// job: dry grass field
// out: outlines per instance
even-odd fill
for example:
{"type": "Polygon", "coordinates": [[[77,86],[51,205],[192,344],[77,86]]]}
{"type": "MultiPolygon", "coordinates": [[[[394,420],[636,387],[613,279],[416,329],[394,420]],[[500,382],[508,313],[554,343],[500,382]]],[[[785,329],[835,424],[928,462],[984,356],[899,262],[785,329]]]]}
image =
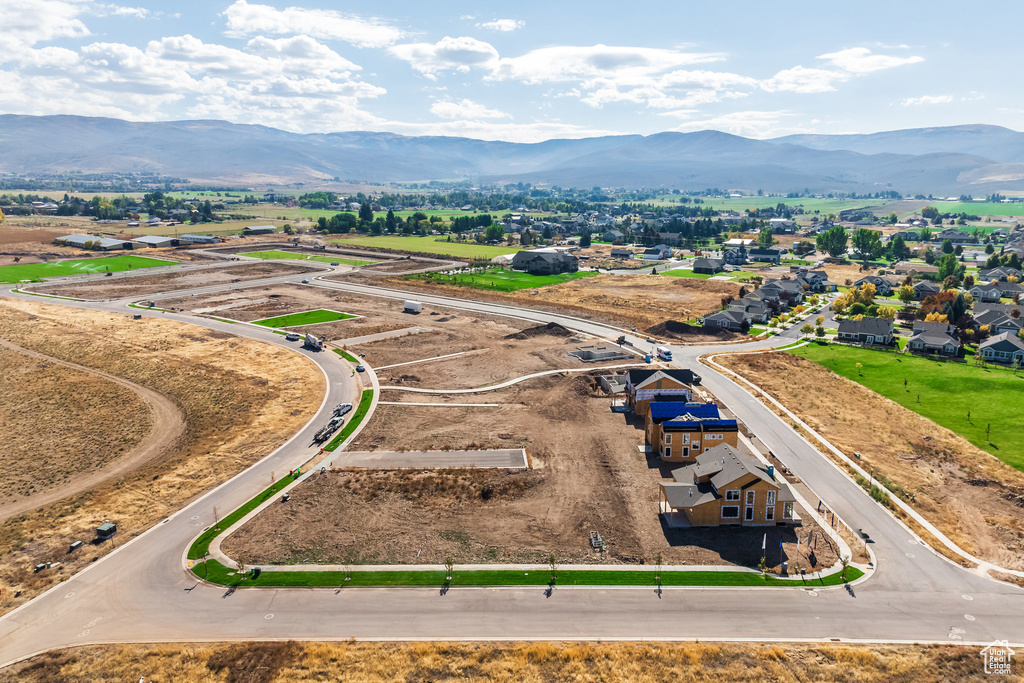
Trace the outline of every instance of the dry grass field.
{"type": "Polygon", "coordinates": [[[1024,475],[947,429],[863,387],[805,359],[784,353],[719,356],[715,360],[777,396],[778,400],[846,454],[862,453],[861,467],[873,470],[916,497],[911,505],[960,546],[978,557],[1012,569],[1024,569],[1024,475]]]}
{"type": "Polygon", "coordinates": [[[0,345],[0,422],[3,426],[0,451],[0,513],[7,504],[35,497],[84,473],[92,472],[131,450],[142,441],[153,425],[154,416],[146,403],[132,390],[102,377],[30,356],[0,345]]]}
{"type": "Polygon", "coordinates": [[[291,683],[297,681],[343,681],[355,683],[394,681],[491,681],[513,683],[716,683],[720,681],[798,683],[884,683],[979,682],[987,679],[977,647],[949,645],[914,645],[880,646],[835,644],[637,643],[542,642],[530,643],[370,643],[350,642],[124,645],[85,647],[42,655],[0,672],[0,683],[109,683],[141,680],[174,683],[216,682],[231,683],[291,683]]]}
{"type": "MultiPolygon", "coordinates": [[[[42,303],[10,300],[0,303],[0,337],[23,347],[89,367],[102,369],[168,396],[182,411],[188,423],[183,437],[164,455],[129,474],[85,492],[0,523],[0,583],[5,589],[2,610],[10,610],[108,550],[109,544],[85,549],[69,557],[65,551],[70,541],[92,539],[94,527],[105,519],[117,521],[122,542],[141,532],[203,490],[220,483],[280,445],[306,422],[318,404],[308,398],[323,394],[323,375],[305,358],[282,349],[185,324],[152,318],[136,322],[126,315],[81,310],[42,303]],[[45,560],[65,563],[59,571],[33,574],[30,567],[45,560]],[[20,589],[21,597],[8,597],[20,589]]],[[[36,430],[44,434],[47,422],[41,414],[36,430]]]]}

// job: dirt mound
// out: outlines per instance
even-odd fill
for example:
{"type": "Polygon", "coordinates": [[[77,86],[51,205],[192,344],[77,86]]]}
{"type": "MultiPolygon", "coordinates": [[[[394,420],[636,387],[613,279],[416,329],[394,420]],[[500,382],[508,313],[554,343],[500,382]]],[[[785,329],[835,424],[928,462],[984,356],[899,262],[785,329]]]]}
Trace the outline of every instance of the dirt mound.
{"type": "Polygon", "coordinates": [[[544,335],[563,337],[567,337],[572,336],[572,332],[557,323],[552,322],[547,324],[525,329],[519,332],[513,333],[505,336],[504,339],[524,340],[544,335]]]}
{"type": "Polygon", "coordinates": [[[697,326],[674,320],[668,320],[645,329],[644,332],[656,337],[683,337],[696,335],[717,337],[723,339],[731,339],[735,337],[734,333],[727,330],[697,326]]]}

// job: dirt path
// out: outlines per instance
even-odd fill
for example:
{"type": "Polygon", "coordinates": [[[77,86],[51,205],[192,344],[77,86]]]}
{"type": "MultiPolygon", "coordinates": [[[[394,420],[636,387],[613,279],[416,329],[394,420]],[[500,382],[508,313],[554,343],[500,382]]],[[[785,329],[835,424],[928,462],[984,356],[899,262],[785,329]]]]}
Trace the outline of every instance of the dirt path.
{"type": "Polygon", "coordinates": [[[100,377],[133,391],[148,405],[154,416],[153,426],[150,432],[135,448],[96,471],[76,476],[73,481],[12,503],[0,504],[0,522],[29,510],[58,501],[66,497],[89,489],[103,482],[120,476],[133,470],[164,452],[169,446],[173,445],[184,432],[186,424],[182,411],[168,398],[147,388],[108,373],[29,350],[0,338],[0,346],[19,353],[100,377]]]}

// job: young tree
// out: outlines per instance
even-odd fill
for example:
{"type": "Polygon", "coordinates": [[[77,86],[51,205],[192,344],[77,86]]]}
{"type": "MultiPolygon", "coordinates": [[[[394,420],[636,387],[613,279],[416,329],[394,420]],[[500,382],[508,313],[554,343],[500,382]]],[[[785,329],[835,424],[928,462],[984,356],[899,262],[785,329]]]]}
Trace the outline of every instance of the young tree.
{"type": "Polygon", "coordinates": [[[902,285],[897,291],[897,296],[900,301],[906,305],[908,305],[916,299],[916,292],[912,286],[906,285],[902,285]]]}
{"type": "Polygon", "coordinates": [[[959,264],[955,255],[951,253],[947,253],[942,258],[937,261],[938,271],[938,276],[939,280],[944,281],[951,276],[955,276],[959,264]]]}
{"type": "Polygon", "coordinates": [[[831,256],[837,258],[846,254],[848,241],[848,236],[844,228],[839,225],[834,225],[828,230],[817,237],[816,242],[818,250],[826,252],[831,256]]]}
{"type": "Polygon", "coordinates": [[[805,336],[810,336],[814,331],[814,326],[809,323],[805,323],[801,329],[801,333],[805,336]]]}
{"type": "Polygon", "coordinates": [[[771,228],[765,225],[760,231],[757,238],[757,245],[763,248],[770,248],[774,241],[771,228]]]}
{"type": "Polygon", "coordinates": [[[815,335],[819,340],[825,337],[826,333],[825,329],[822,325],[818,325],[815,329],[815,335]]]}
{"type": "Polygon", "coordinates": [[[865,228],[860,228],[854,233],[853,240],[853,246],[856,252],[860,255],[861,259],[865,264],[882,253],[883,249],[880,238],[880,233],[876,231],[865,228]]]}

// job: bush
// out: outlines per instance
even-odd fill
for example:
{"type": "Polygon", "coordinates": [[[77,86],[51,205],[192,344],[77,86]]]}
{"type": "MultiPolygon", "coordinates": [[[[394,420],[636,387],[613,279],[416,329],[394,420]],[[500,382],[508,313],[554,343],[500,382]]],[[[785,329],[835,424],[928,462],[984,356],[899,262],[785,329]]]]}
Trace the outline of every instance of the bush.
{"type": "Polygon", "coordinates": [[[848,312],[850,316],[862,315],[865,314],[868,309],[869,308],[860,302],[854,302],[849,308],[848,312]]]}

